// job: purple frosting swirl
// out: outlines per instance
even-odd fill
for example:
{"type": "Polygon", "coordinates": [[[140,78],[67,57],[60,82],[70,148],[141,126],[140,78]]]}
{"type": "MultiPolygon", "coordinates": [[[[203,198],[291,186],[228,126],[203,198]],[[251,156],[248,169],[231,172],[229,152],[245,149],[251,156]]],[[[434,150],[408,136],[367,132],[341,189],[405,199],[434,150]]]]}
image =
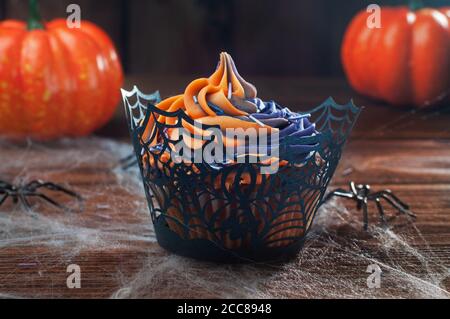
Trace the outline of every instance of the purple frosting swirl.
{"type": "Polygon", "coordinates": [[[252,118],[266,125],[279,129],[280,133],[280,144],[286,146],[286,151],[295,153],[290,155],[300,156],[301,155],[307,156],[317,148],[317,142],[306,143],[300,142],[299,138],[318,136],[320,133],[316,131],[315,124],[310,122],[310,114],[302,114],[290,111],[288,108],[284,108],[272,101],[268,102],[264,102],[260,99],[256,98],[256,99],[249,100],[257,106],[258,112],[251,114],[251,118],[252,118]]]}

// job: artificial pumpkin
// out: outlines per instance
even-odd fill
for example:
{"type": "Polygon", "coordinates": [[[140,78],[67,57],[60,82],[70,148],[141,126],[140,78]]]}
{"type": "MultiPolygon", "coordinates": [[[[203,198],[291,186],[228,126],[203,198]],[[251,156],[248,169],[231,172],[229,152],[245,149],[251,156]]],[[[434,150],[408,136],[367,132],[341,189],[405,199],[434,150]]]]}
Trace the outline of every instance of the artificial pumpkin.
{"type": "Polygon", "coordinates": [[[113,115],[120,98],[120,90],[123,80],[122,68],[112,41],[100,28],[89,22],[82,20],[80,28],[68,28],[65,19],[59,19],[46,23],[42,23],[38,11],[36,0],[30,0],[30,18],[27,24],[21,21],[7,20],[0,23],[0,136],[29,137],[46,140],[64,136],[72,136],[77,137],[86,135],[105,124],[113,115]]]}
{"type": "Polygon", "coordinates": [[[342,49],[342,62],[350,84],[358,93],[389,102],[394,105],[415,106],[421,108],[448,101],[450,90],[450,8],[433,9],[417,7],[417,1],[413,1],[411,6],[391,7],[381,7],[381,28],[369,28],[366,24],[371,13],[362,10],[350,24],[345,34],[342,49]]]}

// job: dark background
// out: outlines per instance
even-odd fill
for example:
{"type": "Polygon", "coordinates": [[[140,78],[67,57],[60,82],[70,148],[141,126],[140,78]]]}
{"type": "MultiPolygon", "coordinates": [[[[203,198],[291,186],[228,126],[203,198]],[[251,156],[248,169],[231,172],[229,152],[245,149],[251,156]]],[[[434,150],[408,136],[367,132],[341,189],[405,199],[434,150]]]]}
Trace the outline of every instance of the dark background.
{"type": "MultiPolygon", "coordinates": [[[[342,76],[342,69],[340,63],[340,44],[346,27],[355,14],[375,1],[355,0],[335,1],[321,0],[129,0],[41,0],[41,11],[44,18],[48,20],[58,17],[66,17],[66,8],[69,3],[78,3],[82,8],[82,19],[91,20],[105,29],[115,41],[121,55],[125,69],[128,74],[168,74],[172,75],[191,74],[209,74],[214,68],[217,62],[219,52],[224,49],[233,55],[242,74],[277,76],[342,76]]],[[[27,19],[27,0],[0,0],[0,18],[27,19]]],[[[425,3],[431,6],[450,5],[450,0],[429,0],[425,3]]],[[[380,5],[406,4],[407,0],[376,1],[380,5]]]]}

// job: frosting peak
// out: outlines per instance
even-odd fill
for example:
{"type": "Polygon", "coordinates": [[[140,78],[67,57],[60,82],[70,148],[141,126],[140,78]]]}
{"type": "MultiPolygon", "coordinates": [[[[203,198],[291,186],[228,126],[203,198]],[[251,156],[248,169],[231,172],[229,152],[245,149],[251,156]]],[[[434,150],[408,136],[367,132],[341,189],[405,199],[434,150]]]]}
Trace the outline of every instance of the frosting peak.
{"type": "MultiPolygon", "coordinates": [[[[213,74],[208,78],[202,78],[195,80],[188,85],[183,95],[174,96],[163,101],[157,105],[158,108],[165,111],[174,112],[180,109],[184,110],[188,116],[199,123],[207,125],[219,125],[223,131],[227,128],[259,128],[264,127],[271,131],[275,128],[266,125],[252,118],[251,115],[258,112],[258,107],[253,101],[257,95],[257,91],[255,86],[243,79],[237,70],[236,66],[231,56],[224,52],[220,54],[220,60],[217,68],[213,74]]],[[[167,124],[173,124],[174,119],[170,119],[162,117],[158,120],[167,124]]]]}
{"type": "Polygon", "coordinates": [[[187,114],[195,119],[199,117],[206,116],[228,115],[231,116],[246,116],[250,113],[255,113],[257,109],[256,105],[247,100],[256,98],[257,92],[255,86],[244,80],[240,75],[231,56],[227,53],[221,53],[219,63],[215,72],[208,78],[203,78],[193,81],[186,89],[184,95],[184,102],[187,114]]]}
{"type": "Polygon", "coordinates": [[[246,81],[241,77],[231,56],[227,53],[223,52],[220,56],[219,64],[216,71],[209,79],[213,85],[219,85],[225,89],[226,87],[230,96],[237,98],[245,99],[249,99],[256,98],[257,94],[257,91],[254,85],[246,81]]]}

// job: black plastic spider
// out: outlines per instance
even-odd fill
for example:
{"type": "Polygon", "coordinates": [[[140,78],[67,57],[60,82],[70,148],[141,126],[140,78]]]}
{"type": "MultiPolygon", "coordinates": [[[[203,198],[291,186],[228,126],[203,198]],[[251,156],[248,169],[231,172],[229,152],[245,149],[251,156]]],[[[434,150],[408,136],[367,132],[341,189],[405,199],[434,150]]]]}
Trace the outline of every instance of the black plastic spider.
{"type": "Polygon", "coordinates": [[[384,190],[372,193],[370,185],[357,185],[353,182],[350,182],[350,191],[343,189],[337,189],[327,195],[325,199],[325,203],[334,197],[341,197],[351,199],[357,202],[357,209],[362,210],[363,214],[364,230],[368,231],[368,201],[375,201],[377,206],[381,221],[385,228],[387,225],[387,221],[381,201],[383,199],[393,207],[397,209],[400,214],[406,215],[412,218],[416,218],[415,214],[411,212],[409,206],[403,202],[389,190],[384,190]]]}
{"type": "Polygon", "coordinates": [[[8,197],[11,197],[15,205],[16,203],[21,202],[29,212],[32,212],[31,206],[27,198],[32,197],[39,198],[62,210],[69,210],[68,208],[60,204],[45,194],[39,191],[41,189],[45,189],[49,190],[63,193],[78,200],[78,201],[82,202],[82,197],[76,193],[61,186],[51,182],[45,182],[38,180],[32,181],[26,184],[20,186],[16,186],[7,182],[0,180],[0,206],[6,201],[8,197]]]}

